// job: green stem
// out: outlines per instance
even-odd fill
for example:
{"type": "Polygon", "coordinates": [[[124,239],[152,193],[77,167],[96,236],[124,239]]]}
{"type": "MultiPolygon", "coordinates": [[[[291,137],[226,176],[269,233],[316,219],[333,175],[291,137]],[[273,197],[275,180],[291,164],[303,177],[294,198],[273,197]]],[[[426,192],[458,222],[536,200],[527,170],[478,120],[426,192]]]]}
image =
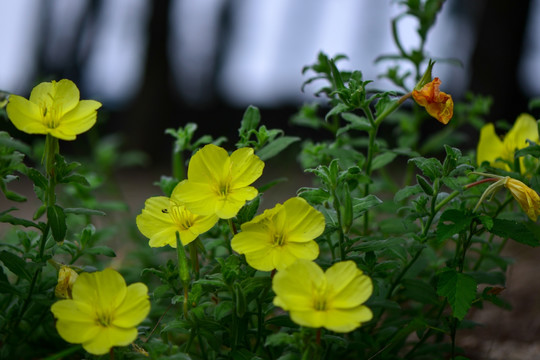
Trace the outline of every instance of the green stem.
{"type": "Polygon", "coordinates": [[[197,245],[194,241],[189,244],[190,260],[191,258],[192,267],[192,271],[193,271],[195,275],[195,279],[198,280],[200,275],[200,269],[198,257],[197,245]]]}
{"type": "Polygon", "coordinates": [[[172,169],[173,167],[173,177],[181,181],[185,179],[184,159],[182,150],[173,150],[172,169]]]}

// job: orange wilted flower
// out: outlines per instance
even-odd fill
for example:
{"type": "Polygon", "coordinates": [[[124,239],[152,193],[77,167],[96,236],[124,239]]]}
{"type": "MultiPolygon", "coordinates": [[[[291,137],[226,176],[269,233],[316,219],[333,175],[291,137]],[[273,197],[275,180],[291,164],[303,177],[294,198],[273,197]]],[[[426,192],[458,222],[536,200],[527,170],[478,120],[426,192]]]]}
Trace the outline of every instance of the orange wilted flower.
{"type": "Polygon", "coordinates": [[[453,115],[453,101],[451,95],[445,93],[439,90],[441,82],[439,78],[435,77],[433,81],[427,83],[419,90],[414,89],[412,92],[412,96],[419,105],[425,107],[427,112],[443,124],[447,124],[453,115]]]}

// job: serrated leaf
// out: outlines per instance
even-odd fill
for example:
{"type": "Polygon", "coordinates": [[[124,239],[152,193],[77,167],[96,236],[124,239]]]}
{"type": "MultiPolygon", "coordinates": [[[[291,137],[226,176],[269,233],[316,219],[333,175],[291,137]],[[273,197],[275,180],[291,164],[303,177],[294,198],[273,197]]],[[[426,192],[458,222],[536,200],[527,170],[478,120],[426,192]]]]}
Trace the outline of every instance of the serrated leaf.
{"type": "Polygon", "coordinates": [[[437,242],[440,243],[458,233],[467,229],[470,225],[472,220],[472,216],[468,215],[462,211],[455,209],[447,209],[441,216],[438,223],[436,233],[437,242]]]}
{"type": "Polygon", "coordinates": [[[262,148],[257,151],[256,154],[263,162],[277,155],[291,144],[300,140],[300,137],[282,136],[270,142],[262,148]]]}
{"type": "Polygon", "coordinates": [[[458,273],[456,270],[447,268],[438,274],[437,290],[437,294],[446,298],[452,309],[452,315],[461,321],[465,316],[470,308],[476,295],[477,282],[470,276],[462,273],[458,273]]]}
{"type": "Polygon", "coordinates": [[[330,194],[326,190],[319,188],[309,188],[306,187],[299,189],[297,193],[298,195],[299,196],[303,198],[311,204],[321,204],[326,201],[330,198],[330,194]]]}
{"type": "Polygon", "coordinates": [[[407,186],[399,190],[394,196],[394,201],[396,202],[400,202],[405,199],[413,195],[419,194],[419,193],[423,192],[422,187],[421,189],[420,185],[417,184],[412,186],[407,186]]]}
{"type": "Polygon", "coordinates": [[[369,195],[362,198],[352,198],[353,214],[354,218],[361,216],[364,212],[370,209],[383,203],[383,201],[374,195],[369,195]]]}
{"type": "Polygon", "coordinates": [[[422,171],[425,176],[429,177],[430,180],[433,181],[442,175],[443,167],[439,160],[435,158],[431,158],[415,157],[408,161],[413,163],[422,171]]]}

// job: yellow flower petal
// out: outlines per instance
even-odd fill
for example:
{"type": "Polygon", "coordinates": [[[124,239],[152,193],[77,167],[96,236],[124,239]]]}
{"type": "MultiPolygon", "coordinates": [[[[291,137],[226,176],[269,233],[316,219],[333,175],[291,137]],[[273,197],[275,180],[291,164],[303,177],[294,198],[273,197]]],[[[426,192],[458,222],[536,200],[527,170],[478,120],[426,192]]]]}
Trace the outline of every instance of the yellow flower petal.
{"type": "Polygon", "coordinates": [[[509,170],[509,166],[502,162],[496,162],[496,159],[501,157],[502,154],[504,154],[504,147],[503,143],[499,138],[495,132],[495,129],[493,124],[490,123],[483,126],[480,132],[480,137],[477,149],[477,162],[479,166],[485,161],[489,162],[491,166],[497,167],[501,167],[505,169],[509,170]]]}
{"type": "Polygon", "coordinates": [[[63,132],[67,135],[76,135],[87,131],[96,123],[97,115],[97,109],[101,108],[101,103],[91,100],[81,100],[74,109],[63,116],[62,121],[56,129],[63,132]]]}
{"type": "Polygon", "coordinates": [[[6,110],[8,116],[16,128],[21,131],[31,134],[47,134],[49,129],[42,121],[39,107],[35,104],[24,98],[16,95],[10,95],[8,104],[6,110]]]}
{"type": "Polygon", "coordinates": [[[325,226],[325,220],[323,214],[318,211],[307,203],[307,201],[299,197],[295,197],[288,200],[283,204],[288,218],[287,227],[287,232],[289,236],[289,241],[296,242],[308,241],[316,238],[323,233],[325,226]]]}
{"type": "Polygon", "coordinates": [[[170,227],[174,227],[174,223],[169,214],[162,210],[169,208],[169,198],[162,196],[157,197],[152,197],[146,200],[144,208],[141,213],[141,214],[136,217],[136,223],[140,232],[147,237],[151,237],[156,233],[170,227]]]}
{"type": "Polygon", "coordinates": [[[84,349],[88,352],[95,355],[102,355],[108,353],[113,346],[126,346],[133,342],[136,338],[138,333],[136,328],[128,328],[109,327],[105,328],[102,328],[100,332],[94,337],[88,341],[82,344],[84,349]]]}
{"type": "Polygon", "coordinates": [[[148,289],[146,285],[142,283],[135,283],[128,286],[125,301],[115,310],[115,317],[111,324],[115,326],[127,328],[134,327],[143,321],[150,311],[150,304],[148,294],[148,289]]]}
{"type": "Polygon", "coordinates": [[[248,186],[248,187],[239,188],[230,190],[226,197],[219,198],[215,205],[214,211],[216,215],[220,218],[224,219],[228,219],[234,217],[247,201],[254,199],[258,193],[257,189],[253,187],[248,186]]]}
{"type": "Polygon", "coordinates": [[[34,103],[49,109],[54,108],[56,112],[56,116],[61,117],[75,108],[80,98],[80,94],[76,85],[72,81],[65,79],[59,80],[61,81],[44,82],[37,85],[32,91],[29,100],[34,103]]]}
{"type": "Polygon", "coordinates": [[[528,140],[536,143],[539,141],[539,137],[537,121],[529,114],[521,114],[517,119],[514,125],[504,138],[504,142],[509,144],[507,146],[513,151],[517,149],[521,149],[529,145],[528,140]]]}
{"type": "Polygon", "coordinates": [[[363,305],[356,308],[348,309],[331,309],[326,312],[324,327],[332,331],[344,333],[352,331],[360,326],[364,323],[372,319],[373,315],[370,309],[366,306],[363,305]]]}
{"type": "Polygon", "coordinates": [[[532,189],[520,181],[509,177],[507,177],[504,185],[511,191],[511,193],[522,209],[532,221],[536,221],[540,213],[540,196],[532,189]]]}
{"type": "Polygon", "coordinates": [[[210,184],[204,183],[200,183],[184,180],[177,185],[174,190],[172,196],[178,198],[181,202],[186,204],[191,212],[202,215],[207,215],[215,213],[216,204],[219,199],[214,193],[210,184]]]}
{"type": "Polygon", "coordinates": [[[270,271],[276,268],[272,251],[267,248],[264,249],[251,251],[245,254],[246,258],[246,262],[253,268],[262,271],[270,271]]]}
{"type": "Polygon", "coordinates": [[[227,177],[231,167],[229,155],[226,150],[213,144],[209,144],[204,147],[196,153],[195,153],[190,161],[188,169],[188,179],[193,182],[207,183],[214,182],[218,182],[225,177],[227,177]]]}
{"type": "Polygon", "coordinates": [[[231,158],[232,167],[231,171],[232,177],[232,184],[233,188],[238,188],[248,186],[257,180],[262,174],[264,166],[264,162],[260,160],[257,156],[254,156],[254,150],[251,148],[240,148],[232,153],[230,158],[231,158]]]}
{"type": "Polygon", "coordinates": [[[71,343],[81,343],[95,336],[99,330],[99,328],[96,324],[92,310],[89,306],[82,305],[72,300],[59,300],[51,306],[51,311],[57,319],[56,327],[61,337],[71,343]]]}
{"type": "Polygon", "coordinates": [[[325,281],[324,273],[320,267],[312,261],[303,260],[299,260],[283,270],[277,272],[274,277],[272,283],[272,288],[276,295],[274,299],[274,304],[286,310],[313,310],[313,288],[318,286],[325,281]]]}
{"type": "Polygon", "coordinates": [[[91,273],[82,273],[78,278],[73,287],[72,296],[73,294],[73,300],[84,302],[94,302],[103,308],[111,307],[116,308],[123,302],[126,295],[126,286],[125,281],[119,273],[112,269],[108,268],[101,272],[91,273]]]}

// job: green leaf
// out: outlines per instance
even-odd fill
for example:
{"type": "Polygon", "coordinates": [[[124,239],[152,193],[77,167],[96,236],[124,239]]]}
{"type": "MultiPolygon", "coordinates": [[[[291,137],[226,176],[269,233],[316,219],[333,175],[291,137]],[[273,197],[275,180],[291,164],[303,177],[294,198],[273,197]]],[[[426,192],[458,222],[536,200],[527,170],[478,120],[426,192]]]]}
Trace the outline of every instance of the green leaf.
{"type": "Polygon", "coordinates": [[[412,186],[407,186],[399,190],[394,196],[394,201],[396,202],[400,202],[405,199],[413,195],[420,194],[418,193],[424,192],[423,191],[420,185],[417,184],[412,186]]]}
{"type": "Polygon", "coordinates": [[[440,243],[458,233],[467,229],[470,225],[473,217],[469,215],[462,211],[455,209],[447,209],[441,216],[438,223],[436,233],[437,242],[440,243]]]}
{"type": "Polygon", "coordinates": [[[46,191],[48,184],[46,177],[37,170],[33,168],[28,168],[26,172],[25,171],[26,174],[34,184],[37,187],[43,190],[44,191],[46,191]]]}
{"type": "Polygon", "coordinates": [[[84,208],[65,208],[64,211],[65,214],[70,214],[83,215],[90,215],[105,216],[106,214],[105,212],[97,210],[84,208]]]}
{"type": "Polygon", "coordinates": [[[259,207],[261,195],[260,197],[260,193],[257,197],[244,205],[240,210],[237,215],[238,223],[242,224],[246,222],[251,221],[257,212],[259,207]]]}
{"type": "Polygon", "coordinates": [[[158,182],[154,182],[153,185],[159,186],[161,190],[165,196],[170,197],[174,189],[179,182],[180,180],[177,179],[172,177],[166,176],[161,176],[160,180],[158,182]]]}
{"type": "Polygon", "coordinates": [[[523,156],[527,155],[531,155],[536,158],[540,158],[540,145],[538,144],[530,144],[529,146],[516,151],[514,154],[514,158],[522,157],[523,156]]]}
{"type": "Polygon", "coordinates": [[[353,198],[352,201],[353,210],[354,218],[361,216],[366,211],[370,209],[383,203],[383,201],[374,195],[369,195],[362,198],[353,198]]]}
{"type": "Polygon", "coordinates": [[[439,303],[437,295],[434,288],[428,283],[424,281],[416,279],[403,279],[402,284],[404,288],[404,294],[406,298],[417,301],[423,304],[431,304],[435,305],[439,303]]]}
{"type": "Polygon", "coordinates": [[[248,133],[252,130],[256,129],[259,123],[261,118],[259,109],[257,107],[250,105],[245,111],[242,119],[241,124],[239,131],[240,137],[245,137],[245,141],[249,137],[248,133]]]}
{"type": "Polygon", "coordinates": [[[311,204],[321,204],[328,200],[330,196],[329,192],[323,189],[319,188],[311,188],[303,187],[298,190],[297,194],[311,204]]]}
{"type": "Polygon", "coordinates": [[[40,229],[41,229],[39,225],[33,222],[28,220],[15,217],[9,214],[9,212],[16,210],[18,210],[15,208],[11,208],[7,210],[0,213],[0,222],[7,223],[14,225],[20,225],[26,227],[34,227],[40,229]]]}
{"type": "Polygon", "coordinates": [[[28,263],[18,256],[10,252],[4,250],[0,252],[0,261],[12,272],[20,278],[26,279],[26,280],[30,281],[32,276],[29,267],[33,265],[32,263],[28,263]]]}
{"type": "Polygon", "coordinates": [[[363,131],[368,131],[373,127],[367,118],[358,116],[358,115],[352,113],[344,112],[346,113],[341,113],[341,117],[345,120],[351,123],[344,127],[339,129],[336,135],[340,135],[350,129],[358,130],[363,131]]]}
{"type": "Polygon", "coordinates": [[[459,273],[453,269],[446,268],[438,274],[437,290],[437,294],[446,298],[452,309],[452,315],[461,321],[465,316],[470,308],[476,296],[477,283],[471,276],[461,273],[459,273]]]}
{"type": "Polygon", "coordinates": [[[59,181],[61,183],[72,183],[79,184],[85,186],[90,186],[90,184],[87,179],[82,175],[78,174],[74,174],[72,175],[60,178],[59,181]]]}
{"type": "Polygon", "coordinates": [[[381,168],[390,163],[396,158],[397,154],[389,151],[381,154],[373,158],[372,165],[372,170],[375,170],[381,168]]]}
{"type": "Polygon", "coordinates": [[[442,176],[443,167],[439,160],[435,158],[431,158],[415,157],[408,161],[413,163],[422,171],[425,176],[429,177],[432,182],[437,178],[442,176]]]}
{"type": "Polygon", "coordinates": [[[60,242],[64,240],[67,230],[66,221],[64,211],[60,206],[57,205],[47,206],[47,217],[52,233],[53,237],[56,242],[60,242]]]}
{"type": "Polygon", "coordinates": [[[95,255],[103,255],[109,257],[116,257],[114,250],[107,246],[95,246],[84,250],[85,253],[95,255]]]}
{"type": "Polygon", "coordinates": [[[327,122],[329,117],[345,112],[349,110],[349,106],[343,103],[340,103],[335,106],[326,114],[325,119],[327,122]]]}
{"type": "Polygon", "coordinates": [[[265,161],[277,155],[291,144],[300,140],[300,137],[282,136],[270,142],[266,145],[257,151],[256,155],[263,161],[265,161]]]}
{"type": "Polygon", "coordinates": [[[267,337],[264,346],[276,346],[276,347],[280,346],[293,344],[295,340],[292,334],[291,334],[284,332],[277,332],[279,333],[272,334],[268,336],[267,337]]]}
{"type": "Polygon", "coordinates": [[[525,224],[510,220],[494,218],[493,221],[493,225],[490,231],[492,233],[503,238],[510,238],[520,243],[535,247],[536,246],[540,245],[539,239],[525,224]]]}

